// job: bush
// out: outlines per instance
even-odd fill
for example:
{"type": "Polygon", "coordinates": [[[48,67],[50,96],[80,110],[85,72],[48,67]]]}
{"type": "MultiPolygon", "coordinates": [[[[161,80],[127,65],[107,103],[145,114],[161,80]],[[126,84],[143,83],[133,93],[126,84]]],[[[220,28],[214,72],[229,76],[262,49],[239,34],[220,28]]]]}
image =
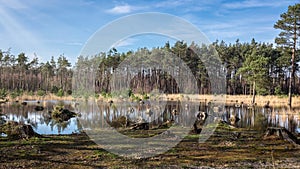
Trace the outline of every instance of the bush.
{"type": "Polygon", "coordinates": [[[102,97],[107,98],[111,98],[112,96],[112,94],[111,93],[107,93],[104,91],[102,91],[101,94],[102,97]]]}
{"type": "Polygon", "coordinates": [[[19,96],[18,92],[14,91],[10,93],[10,97],[13,99],[14,99],[19,96]]]}
{"type": "Polygon", "coordinates": [[[34,96],[34,92],[33,91],[29,91],[28,94],[30,96],[34,96]]]}
{"type": "Polygon", "coordinates": [[[265,88],[261,88],[257,87],[256,91],[258,95],[260,95],[265,96],[269,94],[268,90],[265,88]]]}
{"type": "Polygon", "coordinates": [[[104,91],[102,91],[101,94],[102,97],[106,98],[107,93],[104,91]]]}
{"type": "Polygon", "coordinates": [[[284,93],[281,88],[280,86],[276,86],[275,89],[275,95],[280,95],[284,94],[284,93]]]}
{"type": "Polygon", "coordinates": [[[137,95],[136,97],[133,93],[131,96],[131,100],[134,101],[140,101],[141,100],[137,95]]]}
{"type": "Polygon", "coordinates": [[[143,95],[143,100],[145,100],[149,99],[149,96],[146,94],[143,95]]]}
{"type": "Polygon", "coordinates": [[[18,96],[24,95],[22,94],[24,93],[23,89],[19,89],[17,90],[18,96]]]}
{"type": "Polygon", "coordinates": [[[72,90],[68,89],[70,90],[67,90],[67,95],[72,95],[72,90]]]}
{"type": "Polygon", "coordinates": [[[37,95],[40,96],[45,96],[46,94],[46,92],[45,91],[40,89],[40,90],[37,91],[37,95]]]}
{"type": "Polygon", "coordinates": [[[61,89],[60,88],[56,94],[57,96],[62,97],[64,96],[64,91],[61,89]]]}
{"type": "Polygon", "coordinates": [[[132,97],[131,96],[133,93],[131,89],[129,89],[128,92],[128,97],[132,97]]]}
{"type": "Polygon", "coordinates": [[[3,99],[7,97],[7,91],[4,89],[0,89],[0,99],[3,99]]]}
{"type": "Polygon", "coordinates": [[[55,94],[58,93],[59,90],[57,86],[52,86],[51,91],[51,93],[55,94]]]}

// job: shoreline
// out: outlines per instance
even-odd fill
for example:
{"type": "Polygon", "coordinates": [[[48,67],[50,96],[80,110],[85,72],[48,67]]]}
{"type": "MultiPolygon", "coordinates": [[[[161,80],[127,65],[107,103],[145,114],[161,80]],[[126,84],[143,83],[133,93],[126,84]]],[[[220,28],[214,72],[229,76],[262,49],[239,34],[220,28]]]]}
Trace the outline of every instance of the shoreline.
{"type": "MultiPolygon", "coordinates": [[[[187,101],[207,103],[212,102],[224,103],[227,105],[233,105],[238,104],[251,105],[252,95],[204,95],[174,94],[161,95],[164,97],[157,97],[155,98],[150,96],[150,100],[155,99],[171,101],[187,101]]],[[[269,106],[274,107],[288,107],[288,96],[279,96],[271,95],[263,96],[257,95],[255,99],[256,106],[265,106],[269,101],[269,106]]],[[[66,96],[60,97],[53,94],[48,94],[44,96],[28,95],[24,94],[21,96],[19,96],[13,99],[9,96],[6,98],[10,101],[18,101],[41,100],[39,101],[48,100],[57,100],[61,101],[66,100],[73,101],[83,99],[81,98],[76,98],[71,96],[66,96]]],[[[106,102],[112,100],[116,102],[120,101],[124,101],[124,98],[114,98],[116,97],[109,98],[105,98],[101,96],[97,98],[91,98],[97,100],[95,101],[106,102]]],[[[300,107],[300,96],[294,96],[292,102],[292,107],[300,107]]]]}

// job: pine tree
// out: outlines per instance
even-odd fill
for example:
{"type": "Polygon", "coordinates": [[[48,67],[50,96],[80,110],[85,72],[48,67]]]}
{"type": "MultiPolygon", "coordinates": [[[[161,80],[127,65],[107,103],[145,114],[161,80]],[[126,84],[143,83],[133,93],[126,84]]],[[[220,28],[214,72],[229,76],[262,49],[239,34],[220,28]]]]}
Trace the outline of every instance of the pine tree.
{"type": "Polygon", "coordinates": [[[283,30],[279,34],[279,35],[275,40],[275,42],[279,45],[280,45],[289,51],[291,50],[292,55],[291,60],[291,69],[290,73],[289,90],[289,103],[288,103],[291,108],[292,104],[292,84],[294,80],[295,72],[295,58],[297,47],[297,40],[300,34],[300,4],[296,4],[288,7],[288,11],[285,13],[281,14],[280,19],[275,23],[274,28],[283,30]]]}

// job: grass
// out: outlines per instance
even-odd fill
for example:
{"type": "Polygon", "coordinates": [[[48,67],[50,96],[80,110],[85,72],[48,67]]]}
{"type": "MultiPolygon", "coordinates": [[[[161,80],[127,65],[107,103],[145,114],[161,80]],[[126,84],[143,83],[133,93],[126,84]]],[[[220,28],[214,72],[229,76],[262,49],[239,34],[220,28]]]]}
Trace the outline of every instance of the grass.
{"type": "MultiPolygon", "coordinates": [[[[250,105],[252,100],[252,95],[222,95],[218,96],[210,95],[185,95],[183,98],[182,94],[168,94],[167,96],[167,100],[182,100],[199,101],[208,103],[209,102],[214,101],[218,102],[219,101],[224,102],[227,104],[234,104],[238,103],[239,105],[242,101],[245,105],[250,105]]],[[[270,101],[270,106],[280,107],[284,106],[288,107],[288,97],[285,97],[281,95],[278,96],[272,95],[263,96],[257,95],[255,99],[257,106],[262,106],[266,105],[267,102],[270,101]]],[[[300,107],[300,96],[293,96],[292,106],[295,107],[300,107]]]]}
{"type": "MultiPolygon", "coordinates": [[[[208,166],[218,168],[222,168],[226,167],[231,168],[295,168],[300,167],[299,159],[300,155],[299,147],[295,147],[285,140],[266,140],[262,139],[262,133],[252,130],[227,128],[225,125],[219,125],[213,135],[205,143],[198,143],[199,134],[190,134],[183,139],[180,143],[166,152],[155,156],[143,159],[134,159],[118,156],[102,149],[101,145],[97,145],[89,139],[89,137],[83,133],[81,134],[50,136],[45,136],[41,138],[34,137],[27,140],[9,140],[6,138],[0,138],[0,168],[16,168],[20,167],[27,168],[113,168],[187,168],[208,166]],[[241,132],[241,138],[231,138],[232,132],[241,132]]],[[[127,132],[128,136],[149,135],[144,133],[158,133],[154,130],[145,131],[141,130],[136,133],[132,132],[127,132]]]]}
{"type": "Polygon", "coordinates": [[[33,100],[41,100],[39,101],[46,100],[57,100],[62,101],[67,100],[71,100],[75,99],[71,96],[66,96],[60,97],[54,94],[49,94],[42,96],[34,95],[30,95],[24,94],[20,96],[15,97],[17,98],[11,98],[10,96],[6,97],[11,101],[20,100],[18,101],[33,100]]]}
{"type": "MultiPolygon", "coordinates": [[[[206,102],[206,103],[214,101],[223,103],[224,102],[227,104],[234,104],[243,102],[245,106],[246,105],[250,105],[252,100],[252,95],[222,95],[218,96],[212,95],[193,95],[173,94],[168,94],[163,97],[159,98],[161,99],[165,100],[180,101],[187,101],[206,102]]],[[[271,95],[263,96],[257,95],[255,100],[256,100],[257,107],[258,106],[265,106],[268,101],[270,102],[270,106],[277,107],[288,107],[288,97],[283,95],[277,95],[279,96],[271,95]]],[[[54,94],[48,94],[44,96],[31,95],[23,94],[22,96],[18,96],[14,99],[9,97],[8,95],[8,99],[12,101],[17,100],[74,100],[75,98],[70,95],[71,96],[66,96],[60,97],[54,94]]],[[[114,102],[123,101],[123,99],[115,98],[107,98],[100,96],[96,100],[106,102],[110,100],[113,100],[114,102]]],[[[293,96],[292,106],[295,107],[300,107],[300,96],[293,96]]],[[[156,96],[150,96],[150,99],[154,99],[154,100],[158,99],[158,97],[156,96]]],[[[95,99],[93,96],[91,99],[95,99]]],[[[142,94],[140,97],[142,98],[142,94]]]]}

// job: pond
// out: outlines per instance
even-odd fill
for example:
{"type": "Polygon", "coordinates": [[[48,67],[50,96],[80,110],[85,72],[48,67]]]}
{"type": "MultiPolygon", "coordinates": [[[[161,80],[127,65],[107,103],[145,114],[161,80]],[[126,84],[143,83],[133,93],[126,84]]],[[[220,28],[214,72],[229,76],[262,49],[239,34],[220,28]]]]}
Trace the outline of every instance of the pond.
{"type": "MultiPolygon", "coordinates": [[[[235,125],[238,127],[249,128],[259,129],[263,130],[267,128],[268,127],[283,127],[287,129],[289,131],[293,133],[298,134],[300,133],[300,109],[296,109],[292,112],[290,112],[288,108],[282,107],[270,108],[260,107],[256,107],[250,108],[246,106],[242,106],[237,107],[233,106],[229,107],[226,108],[226,113],[227,117],[231,115],[231,114],[236,115],[240,118],[240,122],[239,120],[235,125]]],[[[226,118],[223,119],[226,120],[226,118]]]]}
{"type": "Polygon", "coordinates": [[[36,101],[26,101],[27,105],[22,105],[21,103],[15,102],[9,102],[1,105],[2,112],[3,116],[0,117],[6,121],[13,121],[20,122],[26,124],[30,124],[33,128],[38,134],[52,135],[63,134],[67,134],[78,133],[80,130],[80,126],[79,122],[77,118],[72,118],[65,122],[58,122],[50,117],[49,111],[52,111],[54,105],[64,105],[68,109],[72,110],[71,101],[59,101],[51,100],[49,101],[40,102],[36,101]],[[44,109],[40,111],[35,110],[36,106],[42,106],[44,109]]]}
{"type": "Polygon", "coordinates": [[[259,130],[265,130],[268,126],[284,127],[291,132],[296,134],[300,134],[300,119],[299,115],[300,109],[296,109],[294,113],[289,113],[288,109],[281,108],[248,107],[243,105],[235,106],[227,106],[223,109],[220,109],[215,112],[215,108],[210,108],[202,104],[190,102],[188,103],[181,103],[177,101],[156,102],[151,104],[147,102],[143,103],[135,102],[131,103],[127,102],[121,103],[107,103],[100,102],[96,104],[88,103],[79,103],[79,106],[73,108],[74,103],[70,101],[61,101],[49,100],[40,103],[36,101],[27,101],[27,105],[23,105],[20,103],[6,103],[1,105],[2,113],[1,120],[10,121],[10,120],[32,125],[33,129],[40,134],[68,134],[77,133],[83,130],[87,130],[96,124],[98,125],[102,125],[106,122],[110,123],[122,116],[129,120],[134,121],[142,120],[145,122],[149,122],[151,126],[157,126],[169,121],[173,121],[179,124],[192,127],[196,115],[198,111],[203,111],[213,117],[218,117],[227,122],[232,115],[241,119],[234,124],[236,127],[251,128],[259,130]],[[80,113],[81,116],[72,118],[65,122],[58,122],[51,118],[49,111],[51,111],[55,105],[64,105],[66,109],[80,113]],[[38,105],[43,106],[44,110],[40,111],[36,111],[35,108],[38,105]]]}

